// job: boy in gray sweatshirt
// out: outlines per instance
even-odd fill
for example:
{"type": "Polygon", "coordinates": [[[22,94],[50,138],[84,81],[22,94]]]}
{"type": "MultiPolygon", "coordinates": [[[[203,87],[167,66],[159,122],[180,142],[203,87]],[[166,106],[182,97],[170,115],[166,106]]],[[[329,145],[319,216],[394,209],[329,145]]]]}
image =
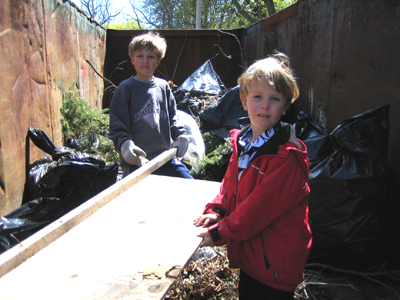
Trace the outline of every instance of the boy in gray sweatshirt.
{"type": "Polygon", "coordinates": [[[120,155],[120,161],[124,177],[163,152],[173,147],[177,148],[177,153],[175,157],[154,172],[154,174],[187,178],[193,178],[186,167],[178,158],[183,157],[187,150],[189,141],[186,130],[176,117],[176,104],[175,99],[167,81],[153,76],[155,71],[166,52],[166,41],[156,33],[150,32],[133,38],[129,46],[129,56],[137,74],[125,80],[120,83],[113,97],[110,108],[110,130],[109,137],[113,142],[120,155]]]}

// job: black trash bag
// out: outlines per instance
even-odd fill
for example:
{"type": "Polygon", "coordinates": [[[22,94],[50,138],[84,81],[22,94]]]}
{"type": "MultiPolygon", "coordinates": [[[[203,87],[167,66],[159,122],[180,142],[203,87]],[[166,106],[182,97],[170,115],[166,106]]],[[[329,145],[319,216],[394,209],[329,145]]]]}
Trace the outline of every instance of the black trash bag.
{"type": "Polygon", "coordinates": [[[323,160],[335,151],[330,140],[330,137],[326,129],[322,127],[315,122],[304,112],[300,111],[296,121],[293,125],[296,133],[296,137],[302,140],[306,144],[308,153],[310,170],[311,170],[323,160]]]}
{"type": "Polygon", "coordinates": [[[177,104],[177,108],[195,116],[201,111],[203,103],[198,99],[202,96],[209,95],[219,95],[225,91],[225,86],[219,76],[215,71],[209,59],[204,64],[186,79],[181,86],[173,89],[173,93],[177,104]]]}
{"type": "Polygon", "coordinates": [[[210,132],[226,139],[230,137],[229,130],[236,128],[239,129],[251,123],[250,122],[247,111],[244,110],[240,99],[239,86],[236,86],[223,95],[220,99],[200,114],[201,126],[200,128],[202,132],[210,132]]]}
{"type": "Polygon", "coordinates": [[[32,166],[29,172],[29,193],[25,193],[26,197],[22,203],[25,203],[40,197],[56,197],[63,199],[71,194],[78,199],[80,203],[94,196],[111,185],[116,182],[118,171],[118,164],[107,165],[102,161],[93,157],[85,157],[81,159],[64,157],[56,161],[45,159],[38,160],[32,166]]]}
{"type": "Polygon", "coordinates": [[[385,159],[387,157],[389,138],[389,119],[388,115],[390,106],[386,105],[355,116],[341,123],[336,129],[332,131],[330,135],[336,145],[350,149],[356,152],[367,152],[373,155],[382,155],[385,159]],[[376,153],[377,150],[380,153],[376,153]]]}
{"type": "Polygon", "coordinates": [[[76,150],[69,147],[56,147],[55,145],[48,135],[43,131],[39,129],[35,128],[29,127],[28,132],[28,136],[37,147],[46,153],[51,155],[53,160],[57,160],[63,157],[67,157],[70,159],[74,159],[74,158],[79,160],[89,156],[90,155],[80,152],[76,151],[76,150]]]}
{"type": "Polygon", "coordinates": [[[56,220],[64,214],[64,210],[58,209],[61,200],[57,198],[38,198],[27,203],[10,213],[0,219],[0,254],[11,248],[30,236],[34,233],[43,228],[51,222],[50,220],[56,220]]]}
{"type": "Polygon", "coordinates": [[[30,166],[24,192],[23,205],[0,220],[0,252],[9,249],[24,239],[51,223],[96,195],[116,182],[118,173],[118,164],[107,165],[101,160],[75,150],[65,147],[55,147],[50,138],[42,130],[30,128],[27,135],[42,150],[52,154],[52,158],[45,157],[36,161],[30,166]]]}
{"type": "Polygon", "coordinates": [[[198,98],[192,98],[192,95],[188,94],[178,103],[177,104],[177,109],[184,112],[189,114],[195,117],[198,117],[204,105],[203,101],[202,101],[198,98]]]}
{"type": "Polygon", "coordinates": [[[29,127],[28,132],[28,136],[37,147],[47,153],[52,155],[56,148],[55,144],[53,142],[45,132],[39,129],[29,127]]]}
{"type": "Polygon", "coordinates": [[[200,96],[204,94],[218,95],[225,89],[224,85],[218,74],[214,70],[214,69],[210,60],[208,60],[201,66],[183,82],[175,92],[175,94],[185,93],[190,92],[194,96],[200,96]]]}
{"type": "Polygon", "coordinates": [[[68,138],[66,142],[66,147],[74,149],[74,150],[83,151],[88,148],[88,145],[91,145],[92,148],[95,149],[97,148],[99,144],[99,140],[98,135],[94,134],[91,134],[77,139],[73,138],[68,138]]]}
{"type": "Polygon", "coordinates": [[[28,135],[36,146],[47,153],[52,155],[52,158],[45,157],[36,161],[29,167],[23,197],[22,204],[41,197],[57,197],[61,198],[68,194],[74,189],[80,193],[84,192],[85,195],[75,194],[80,199],[85,198],[85,201],[116,182],[118,171],[118,164],[107,165],[101,160],[82,152],[66,147],[55,147],[53,143],[46,133],[39,129],[29,128],[28,135]],[[78,185],[82,182],[83,186],[78,185]],[[80,186],[80,189],[76,188],[80,186]]]}
{"type": "Polygon", "coordinates": [[[396,238],[399,234],[399,225],[397,220],[399,213],[399,206],[396,174],[387,162],[382,152],[386,149],[385,145],[377,145],[376,140],[384,141],[381,137],[387,137],[388,123],[388,106],[383,106],[347,120],[338,126],[332,133],[336,151],[311,170],[309,182],[311,191],[309,201],[309,213],[310,225],[313,235],[313,243],[308,263],[320,263],[340,268],[362,271],[373,268],[380,269],[391,269],[400,266],[397,257],[399,248],[396,244],[396,238]]]}

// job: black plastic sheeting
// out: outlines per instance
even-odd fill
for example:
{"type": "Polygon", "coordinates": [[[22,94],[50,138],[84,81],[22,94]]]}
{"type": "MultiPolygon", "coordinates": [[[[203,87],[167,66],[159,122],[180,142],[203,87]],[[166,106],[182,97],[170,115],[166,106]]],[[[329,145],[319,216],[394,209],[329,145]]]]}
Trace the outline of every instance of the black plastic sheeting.
{"type": "Polygon", "coordinates": [[[225,86],[219,76],[215,71],[210,60],[208,60],[201,66],[184,81],[181,86],[177,87],[173,89],[174,96],[176,100],[178,109],[179,109],[188,113],[193,114],[200,111],[202,105],[201,101],[196,98],[206,95],[219,95],[225,92],[225,86]]]}
{"type": "Polygon", "coordinates": [[[240,100],[239,85],[231,89],[226,89],[218,74],[215,71],[210,60],[208,60],[190,76],[187,78],[181,86],[174,89],[173,91],[177,104],[178,109],[195,116],[199,116],[201,123],[200,129],[202,133],[210,132],[222,138],[226,139],[230,139],[229,130],[236,128],[242,128],[250,123],[247,112],[243,108],[240,100]],[[201,113],[203,102],[198,98],[205,95],[210,95],[221,96],[219,100],[215,102],[201,113]]]}
{"type": "Polygon", "coordinates": [[[36,146],[53,157],[45,157],[34,162],[30,167],[24,192],[23,205],[0,219],[0,253],[4,252],[39,230],[56,220],[116,182],[118,171],[118,164],[107,165],[101,160],[67,147],[56,147],[46,133],[39,129],[29,128],[28,135],[36,146]]]}
{"type": "Polygon", "coordinates": [[[239,86],[236,86],[223,95],[219,100],[202,112],[199,116],[202,123],[200,129],[203,132],[210,132],[226,139],[230,137],[229,130],[236,128],[242,128],[250,123],[247,111],[244,110],[240,99],[239,86]]]}
{"type": "Polygon", "coordinates": [[[314,121],[305,113],[302,110],[298,115],[296,123],[295,122],[294,126],[296,133],[296,137],[300,139],[306,143],[309,160],[310,170],[312,169],[328,156],[334,152],[333,144],[331,143],[329,134],[326,129],[320,126],[314,121]]]}
{"type": "Polygon", "coordinates": [[[215,71],[210,60],[208,60],[187,78],[177,90],[177,91],[184,93],[191,92],[189,93],[207,94],[219,95],[225,88],[223,83],[219,76],[215,71]]]}
{"type": "Polygon", "coordinates": [[[398,257],[399,249],[397,242],[400,233],[398,220],[399,214],[398,183],[395,172],[386,161],[389,135],[389,121],[388,117],[389,105],[365,112],[343,122],[329,134],[303,113],[299,115],[299,119],[294,125],[299,138],[303,139],[309,150],[310,166],[310,188],[309,211],[310,225],[313,235],[313,243],[308,263],[319,263],[341,268],[354,270],[379,269],[392,269],[400,266],[398,257]]]}

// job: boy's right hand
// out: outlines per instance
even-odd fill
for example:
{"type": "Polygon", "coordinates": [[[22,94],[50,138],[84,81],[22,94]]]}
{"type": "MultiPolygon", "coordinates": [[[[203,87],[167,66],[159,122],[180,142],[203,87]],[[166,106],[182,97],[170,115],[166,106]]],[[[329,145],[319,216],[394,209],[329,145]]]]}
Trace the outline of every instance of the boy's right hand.
{"type": "Polygon", "coordinates": [[[197,227],[201,226],[204,228],[208,227],[213,224],[219,222],[221,219],[218,215],[214,214],[203,214],[195,219],[194,221],[194,225],[197,227]]]}
{"type": "Polygon", "coordinates": [[[134,165],[141,166],[148,162],[149,161],[145,158],[146,154],[140,147],[136,146],[132,140],[128,140],[123,143],[123,144],[121,148],[121,154],[124,160],[129,164],[134,165]]]}

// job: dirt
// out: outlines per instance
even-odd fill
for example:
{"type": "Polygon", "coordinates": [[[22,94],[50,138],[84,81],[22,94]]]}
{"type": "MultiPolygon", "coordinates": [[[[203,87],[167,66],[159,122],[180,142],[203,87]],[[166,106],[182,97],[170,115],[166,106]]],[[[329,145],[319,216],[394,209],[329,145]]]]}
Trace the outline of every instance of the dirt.
{"type": "MultiPolygon", "coordinates": [[[[336,269],[328,266],[315,264],[306,265],[304,282],[297,287],[294,300],[391,300],[400,299],[400,270],[388,272],[369,272],[367,273],[336,269]]],[[[200,261],[191,260],[187,266],[182,271],[180,275],[165,297],[168,300],[198,300],[202,299],[219,300],[238,300],[238,285],[239,269],[229,269],[226,251],[226,247],[214,247],[218,255],[211,259],[200,261]]]]}
{"type": "Polygon", "coordinates": [[[175,283],[169,291],[165,299],[170,300],[174,299],[181,300],[195,300],[199,299],[222,300],[234,300],[238,299],[237,293],[238,285],[239,270],[229,268],[226,252],[226,247],[214,247],[217,253],[217,256],[211,259],[200,261],[191,260],[185,269],[184,268],[175,283]]]}

